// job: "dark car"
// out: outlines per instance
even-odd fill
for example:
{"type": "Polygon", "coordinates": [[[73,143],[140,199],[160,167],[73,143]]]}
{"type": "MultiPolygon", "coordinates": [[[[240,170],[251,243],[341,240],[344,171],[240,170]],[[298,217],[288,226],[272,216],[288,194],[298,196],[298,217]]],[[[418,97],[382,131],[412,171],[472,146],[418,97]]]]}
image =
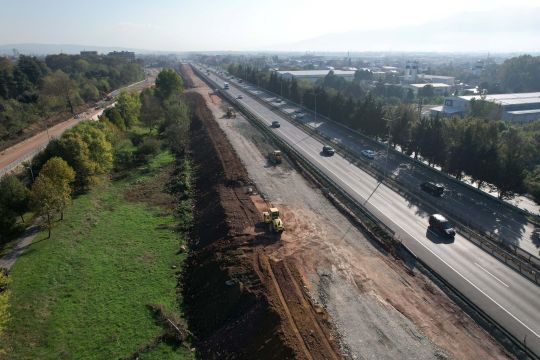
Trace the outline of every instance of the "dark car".
{"type": "Polygon", "coordinates": [[[431,182],[425,182],[420,185],[420,186],[422,190],[427,192],[435,196],[442,196],[443,194],[445,189],[443,185],[431,182]]]}
{"type": "Polygon", "coordinates": [[[334,148],[328,145],[324,145],[322,151],[324,155],[331,156],[335,154],[335,152],[334,148]]]}
{"type": "Polygon", "coordinates": [[[449,222],[443,215],[439,214],[434,214],[429,217],[429,225],[432,230],[446,237],[450,238],[454,238],[456,233],[454,229],[449,222]]]}
{"type": "Polygon", "coordinates": [[[281,127],[280,126],[280,122],[278,121],[272,121],[272,127],[277,128],[281,127]]]}

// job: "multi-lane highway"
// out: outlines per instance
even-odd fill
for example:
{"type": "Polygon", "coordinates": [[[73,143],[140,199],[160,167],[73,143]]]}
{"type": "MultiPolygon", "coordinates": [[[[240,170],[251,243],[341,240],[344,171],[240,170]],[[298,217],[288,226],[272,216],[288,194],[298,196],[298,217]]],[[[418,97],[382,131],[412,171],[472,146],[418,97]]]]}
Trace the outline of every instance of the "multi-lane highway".
{"type": "MultiPolygon", "coordinates": [[[[540,354],[540,288],[477,247],[458,234],[453,242],[444,241],[437,235],[428,230],[428,212],[422,207],[411,202],[392,190],[346,159],[337,154],[332,157],[322,156],[321,152],[323,144],[290,122],[286,117],[266,106],[242,88],[230,85],[229,94],[235,97],[241,94],[243,98],[236,100],[268,126],[274,121],[280,121],[281,127],[272,130],[284,141],[291,146],[356,200],[361,203],[380,220],[393,230],[406,247],[410,250],[507,330],[516,338],[526,343],[527,347],[537,354],[540,354]]],[[[207,76],[222,89],[225,80],[213,73],[207,76]]]]}

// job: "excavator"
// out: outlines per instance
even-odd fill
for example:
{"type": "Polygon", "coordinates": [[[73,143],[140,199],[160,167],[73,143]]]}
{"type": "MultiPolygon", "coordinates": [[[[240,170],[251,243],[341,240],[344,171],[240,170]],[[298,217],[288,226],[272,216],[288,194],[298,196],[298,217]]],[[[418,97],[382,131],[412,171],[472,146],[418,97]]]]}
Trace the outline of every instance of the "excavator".
{"type": "Polygon", "coordinates": [[[269,210],[262,213],[264,223],[268,226],[269,230],[273,231],[274,232],[280,234],[284,231],[284,227],[283,222],[280,217],[279,211],[277,208],[273,207],[268,209],[269,210]]]}
{"type": "Polygon", "coordinates": [[[269,154],[270,161],[274,164],[276,165],[281,163],[282,161],[282,154],[280,150],[274,150],[273,152],[269,154]]]}
{"type": "Polygon", "coordinates": [[[229,119],[234,118],[236,118],[236,114],[233,108],[232,107],[228,107],[226,112],[225,117],[229,119]]]}

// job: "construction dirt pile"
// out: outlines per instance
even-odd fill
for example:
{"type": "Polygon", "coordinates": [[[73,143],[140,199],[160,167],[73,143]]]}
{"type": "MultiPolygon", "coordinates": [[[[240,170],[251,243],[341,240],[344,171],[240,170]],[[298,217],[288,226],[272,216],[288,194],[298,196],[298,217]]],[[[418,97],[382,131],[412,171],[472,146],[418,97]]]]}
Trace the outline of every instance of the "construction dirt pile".
{"type": "Polygon", "coordinates": [[[253,194],[251,182],[245,169],[199,93],[186,93],[186,99],[192,112],[191,135],[191,152],[196,171],[196,190],[195,223],[191,238],[190,255],[187,263],[183,291],[187,320],[196,339],[195,343],[199,357],[208,359],[339,359],[340,355],[328,327],[327,314],[323,309],[313,307],[303,289],[296,269],[285,261],[275,261],[264,254],[267,246],[278,246],[279,235],[268,233],[261,224],[261,215],[254,202],[264,203],[263,199],[253,194]]]}

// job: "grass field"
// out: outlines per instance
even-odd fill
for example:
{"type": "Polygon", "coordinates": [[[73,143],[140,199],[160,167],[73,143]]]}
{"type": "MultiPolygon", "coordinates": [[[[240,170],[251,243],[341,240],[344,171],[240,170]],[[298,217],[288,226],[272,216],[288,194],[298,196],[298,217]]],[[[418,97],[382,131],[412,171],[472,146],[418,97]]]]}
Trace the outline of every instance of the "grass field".
{"type": "MultiPolygon", "coordinates": [[[[125,195],[138,187],[152,184],[147,191],[156,191],[173,159],[167,152],[157,155],[146,169],[131,171],[128,177],[119,181],[104,180],[87,194],[77,197],[66,212],[64,221],[56,223],[49,240],[45,231],[38,234],[33,245],[17,261],[10,273],[11,282],[10,311],[12,318],[3,340],[8,359],[120,359],[128,356],[163,332],[163,328],[155,323],[146,304],[162,304],[170,312],[180,313],[177,289],[177,275],[185,256],[177,251],[184,240],[174,230],[178,220],[173,217],[171,208],[141,202],[125,195]]],[[[192,359],[192,354],[183,347],[174,348],[166,344],[161,344],[152,351],[143,355],[142,359],[192,359]]],[[[161,198],[169,195],[159,194],[161,198]]]]}

